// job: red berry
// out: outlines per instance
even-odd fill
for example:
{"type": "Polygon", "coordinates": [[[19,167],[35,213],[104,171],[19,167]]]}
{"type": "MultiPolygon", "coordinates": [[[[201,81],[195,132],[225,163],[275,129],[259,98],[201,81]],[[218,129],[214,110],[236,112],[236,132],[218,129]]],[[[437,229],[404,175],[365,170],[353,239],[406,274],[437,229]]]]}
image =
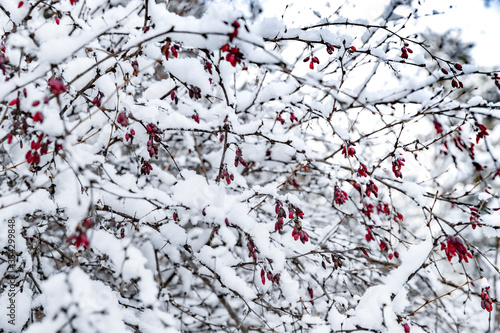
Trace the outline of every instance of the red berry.
{"type": "Polygon", "coordinates": [[[93,227],[92,226],[94,225],[94,222],[92,218],[88,218],[84,219],[84,220],[82,224],[83,228],[84,227],[88,229],[93,227]]]}
{"type": "Polygon", "coordinates": [[[40,112],[36,112],[34,116],[32,118],[34,123],[35,122],[40,122],[42,123],[44,119],[44,117],[42,113],[40,112]]]}
{"type": "Polygon", "coordinates": [[[117,122],[121,125],[125,127],[128,125],[128,119],[125,113],[124,112],[120,112],[117,118],[117,122]]]}

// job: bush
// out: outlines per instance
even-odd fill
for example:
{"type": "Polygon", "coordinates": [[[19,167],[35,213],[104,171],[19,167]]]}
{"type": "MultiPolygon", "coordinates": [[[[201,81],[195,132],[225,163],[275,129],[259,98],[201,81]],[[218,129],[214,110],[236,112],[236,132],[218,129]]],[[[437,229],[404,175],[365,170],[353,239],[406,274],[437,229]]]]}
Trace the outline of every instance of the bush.
{"type": "Polygon", "coordinates": [[[1,145],[0,204],[2,219],[2,283],[0,299],[3,308],[16,303],[15,318],[2,316],[3,329],[31,332],[161,332],[165,331],[290,332],[397,332],[494,331],[500,324],[492,318],[498,272],[499,181],[500,177],[498,114],[499,106],[473,94],[476,77],[487,77],[500,88],[500,76],[434,54],[425,41],[404,26],[414,9],[408,1],[391,1],[380,18],[370,22],[342,17],[342,9],[299,27],[286,25],[281,17],[251,20],[228,5],[209,4],[203,17],[181,16],[168,11],[168,3],[149,1],[66,0],[49,2],[30,1],[0,5],[3,33],[0,57],[1,145]]]}

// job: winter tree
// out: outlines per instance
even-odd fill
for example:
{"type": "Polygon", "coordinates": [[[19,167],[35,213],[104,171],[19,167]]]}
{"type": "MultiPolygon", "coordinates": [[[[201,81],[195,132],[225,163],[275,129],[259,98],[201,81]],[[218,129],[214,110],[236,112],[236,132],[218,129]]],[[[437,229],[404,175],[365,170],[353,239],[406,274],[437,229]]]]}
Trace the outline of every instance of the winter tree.
{"type": "Polygon", "coordinates": [[[414,29],[421,15],[419,2],[391,0],[370,20],[352,17],[354,1],[315,2],[305,9],[292,5],[280,12],[259,14],[259,4],[206,3],[145,0],[14,0],[0,2],[1,45],[0,52],[0,277],[0,328],[7,332],[412,332],[492,332],[500,330],[497,302],[499,283],[500,169],[500,107],[477,92],[500,88],[499,74],[440,54],[414,29]],[[478,82],[488,87],[476,91],[478,82]]]}

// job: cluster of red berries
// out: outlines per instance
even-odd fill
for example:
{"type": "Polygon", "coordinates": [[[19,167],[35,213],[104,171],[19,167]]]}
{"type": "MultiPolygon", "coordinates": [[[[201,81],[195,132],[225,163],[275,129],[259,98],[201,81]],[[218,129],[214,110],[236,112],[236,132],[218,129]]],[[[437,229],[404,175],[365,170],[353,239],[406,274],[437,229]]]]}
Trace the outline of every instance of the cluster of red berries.
{"type": "MultiPolygon", "coordinates": [[[[283,203],[281,201],[277,201],[275,207],[275,211],[278,217],[278,219],[276,223],[275,224],[275,231],[279,231],[283,229],[284,223],[284,218],[286,217],[286,213],[283,207],[283,203]]],[[[293,211],[291,207],[289,209],[289,214],[290,218],[293,218],[293,211]]]]}
{"type": "Polygon", "coordinates": [[[359,192],[361,193],[362,192],[361,185],[358,183],[354,181],[350,181],[351,185],[359,192]]]}
{"type": "Polygon", "coordinates": [[[374,211],[374,207],[373,204],[371,204],[363,203],[363,207],[361,211],[361,212],[369,218],[371,217],[371,213],[375,212],[374,211]]]}
{"type": "Polygon", "coordinates": [[[463,260],[467,263],[469,258],[472,258],[472,254],[466,250],[467,249],[460,238],[458,237],[449,236],[447,239],[446,244],[443,241],[441,244],[441,250],[445,251],[448,261],[450,261],[454,256],[458,255],[459,261],[463,260]]]}
{"type": "Polygon", "coordinates": [[[204,64],[204,68],[209,74],[213,74],[212,69],[213,66],[212,63],[211,63],[207,61],[206,60],[204,64]]]}
{"type": "MultiPolygon", "coordinates": [[[[338,254],[332,254],[331,257],[331,261],[330,258],[327,256],[323,256],[323,259],[330,264],[334,263],[333,264],[333,270],[335,270],[343,266],[343,261],[341,261],[346,259],[342,256],[338,254]]],[[[325,270],[326,268],[326,266],[325,261],[322,261],[322,266],[325,270]]]]}
{"type": "Polygon", "coordinates": [[[392,163],[392,170],[396,178],[402,178],[401,168],[404,166],[405,159],[400,157],[397,157],[392,163]]]}
{"type": "Polygon", "coordinates": [[[77,248],[83,245],[85,247],[83,248],[88,248],[89,244],[88,238],[86,234],[86,233],[89,229],[93,227],[94,223],[93,219],[89,217],[89,218],[84,219],[82,223],[78,225],[76,229],[75,234],[71,235],[66,241],[69,243],[74,244],[77,248]]]}
{"type": "Polygon", "coordinates": [[[291,210],[289,207],[289,218],[293,218],[293,212],[295,209],[295,214],[301,219],[303,219],[304,213],[301,209],[297,207],[293,207],[291,210]]]}
{"type": "Polygon", "coordinates": [[[469,207],[470,211],[470,221],[472,225],[473,230],[474,229],[477,227],[482,227],[482,226],[479,222],[480,216],[479,209],[475,207],[469,207]]]}
{"type": "Polygon", "coordinates": [[[402,222],[404,218],[402,214],[398,212],[396,212],[396,215],[394,217],[394,221],[397,223],[402,222]]]}
{"type": "Polygon", "coordinates": [[[347,201],[348,197],[346,192],[342,190],[337,186],[336,186],[334,190],[334,202],[339,205],[342,205],[347,201]]]}
{"type": "MultiPolygon", "coordinates": [[[[282,116],[282,114],[286,112],[285,110],[281,110],[278,115],[276,119],[276,121],[280,122],[283,126],[285,124],[285,120],[282,116]]],[[[298,121],[298,119],[293,112],[290,112],[290,120],[293,124],[294,121],[298,121]]]]}
{"type": "Polygon", "coordinates": [[[54,78],[50,78],[48,82],[48,85],[53,95],[54,94],[57,98],[61,93],[66,92],[67,89],[63,82],[61,78],[56,77],[54,78]]]}
{"type": "MultiPolygon", "coordinates": [[[[460,81],[456,79],[453,79],[451,83],[452,87],[455,88],[463,88],[463,83],[460,81]]],[[[462,65],[458,63],[456,63],[452,66],[456,69],[460,71],[462,71],[462,65]]],[[[441,68],[441,72],[446,75],[449,73],[447,69],[441,68]]],[[[451,66],[450,67],[453,73],[455,73],[455,72],[451,66]]]]}
{"type": "Polygon", "coordinates": [[[224,168],[222,172],[220,177],[221,179],[225,179],[228,185],[234,180],[234,175],[229,173],[227,169],[228,168],[224,168]]]}
{"type": "MultiPolygon", "coordinates": [[[[387,244],[387,239],[382,239],[381,241],[380,239],[379,247],[382,252],[388,252],[390,247],[388,243],[387,244]]],[[[365,238],[367,242],[374,241],[375,241],[375,238],[372,232],[371,227],[367,227],[366,229],[367,233],[366,232],[365,238]]],[[[389,260],[392,260],[394,257],[399,258],[399,253],[396,251],[392,252],[394,253],[389,253],[388,256],[389,260]]],[[[367,255],[368,256],[366,252],[365,255],[367,255]]]]}
{"type": "Polygon", "coordinates": [[[387,252],[389,248],[389,247],[386,241],[384,240],[380,240],[379,246],[381,251],[387,252]]]}
{"type": "Polygon", "coordinates": [[[171,40],[169,39],[167,39],[166,44],[164,44],[161,48],[161,53],[165,56],[166,60],[169,60],[170,52],[174,58],[178,58],[178,54],[179,46],[174,44],[175,45],[171,45],[171,40]]]}
{"type": "Polygon", "coordinates": [[[248,164],[242,157],[242,151],[239,149],[237,149],[236,152],[234,165],[236,166],[234,167],[238,167],[239,163],[240,163],[245,167],[249,166],[248,165],[248,164]]]}
{"type": "Polygon", "coordinates": [[[248,256],[249,258],[253,258],[254,262],[258,261],[257,260],[257,253],[258,251],[253,241],[249,236],[248,239],[247,247],[249,251],[249,255],[248,256]]]}
{"type": "Polygon", "coordinates": [[[233,32],[228,34],[229,38],[230,42],[231,41],[238,36],[238,30],[240,26],[240,24],[236,21],[235,21],[230,25],[234,28],[233,32]]]}
{"type": "Polygon", "coordinates": [[[360,166],[357,171],[357,176],[360,177],[368,177],[367,170],[367,166],[362,163],[361,162],[360,166]]]}
{"type": "Polygon", "coordinates": [[[195,86],[191,86],[189,89],[189,96],[192,100],[194,98],[196,100],[201,98],[201,89],[199,87],[195,86]]]}
{"type": "MultiPolygon", "coordinates": [[[[277,199],[275,207],[275,212],[278,216],[278,220],[275,224],[275,231],[278,231],[283,229],[284,222],[284,218],[286,218],[286,213],[284,208],[283,207],[283,203],[277,199]]],[[[304,213],[301,209],[290,204],[288,208],[288,218],[291,219],[295,216],[298,218],[303,219],[304,213]]]]}
{"type": "Polygon", "coordinates": [[[371,179],[369,183],[366,187],[366,188],[365,192],[368,197],[373,193],[375,197],[378,197],[378,187],[376,186],[372,180],[371,179]]]}
{"type": "MultiPolygon", "coordinates": [[[[31,149],[25,155],[27,163],[34,165],[38,165],[40,162],[40,156],[46,154],[48,150],[48,145],[52,142],[48,140],[47,141],[42,143],[43,138],[44,134],[42,132],[38,137],[38,141],[31,141],[31,146],[30,144],[31,149]]],[[[58,149],[62,148],[62,146],[56,144],[56,149],[58,149]]]]}
{"type": "Polygon", "coordinates": [[[353,148],[355,145],[356,144],[349,141],[343,146],[342,153],[343,154],[345,158],[352,157],[354,156],[356,152],[354,148],[353,148]]]}
{"type": "Polygon", "coordinates": [[[372,232],[370,227],[367,227],[366,229],[367,231],[367,235],[366,233],[365,238],[367,242],[374,241],[375,241],[375,239],[372,232]]]}
{"type": "Polygon", "coordinates": [[[133,74],[131,75],[135,76],[138,76],[139,70],[139,65],[137,61],[133,61],[131,64],[131,65],[133,69],[133,74]]]}
{"type": "Polygon", "coordinates": [[[454,88],[462,88],[464,87],[462,82],[458,80],[454,79],[453,79],[451,83],[453,89],[454,88]]]}
{"type": "MultiPolygon", "coordinates": [[[[244,57],[244,56],[237,47],[230,47],[229,44],[226,44],[222,46],[221,51],[224,52],[228,52],[225,57],[226,61],[230,62],[233,67],[234,67],[241,62],[244,57]]],[[[210,68],[210,73],[211,71],[211,66],[210,68]]]]}
{"type": "Polygon", "coordinates": [[[433,121],[433,122],[435,129],[437,133],[438,134],[439,134],[443,133],[443,129],[441,124],[438,121],[434,120],[433,121]]]}
{"type": "Polygon", "coordinates": [[[492,307],[493,302],[488,293],[489,288],[490,289],[489,285],[488,287],[482,289],[480,297],[481,297],[481,305],[482,309],[487,310],[485,311],[491,312],[493,309],[493,305],[492,307]]]}
{"type": "Polygon", "coordinates": [[[200,123],[200,119],[199,115],[195,110],[195,112],[191,117],[196,123],[200,123]]]}
{"type": "Polygon", "coordinates": [[[132,141],[134,137],[135,133],[135,130],[134,129],[130,129],[130,132],[127,132],[125,135],[126,142],[127,141],[132,141]]]}
{"type": "Polygon", "coordinates": [[[141,169],[140,170],[141,174],[148,175],[149,175],[151,171],[153,168],[151,164],[147,161],[143,160],[142,163],[141,169]]]}
{"type": "Polygon", "coordinates": [[[149,139],[147,142],[147,150],[149,153],[150,157],[156,156],[157,155],[159,151],[158,146],[159,145],[154,142],[160,142],[161,140],[160,136],[158,135],[162,133],[162,132],[157,126],[151,123],[146,126],[146,129],[149,135],[149,139]]]}
{"type": "Polygon", "coordinates": [[[103,93],[99,91],[96,97],[95,96],[92,102],[92,103],[98,107],[100,107],[102,102],[102,97],[104,97],[104,94],[103,93]]]}
{"type": "Polygon", "coordinates": [[[477,126],[477,129],[478,133],[476,137],[476,143],[479,143],[479,140],[490,134],[487,132],[487,128],[482,124],[480,124],[477,122],[475,122],[475,126],[477,126]]]}
{"type": "Polygon", "coordinates": [[[120,112],[118,115],[117,120],[118,123],[124,127],[128,126],[128,118],[124,112],[120,112]]]}
{"type": "Polygon", "coordinates": [[[408,59],[409,56],[408,53],[413,53],[412,48],[411,50],[408,46],[410,45],[408,43],[404,43],[404,47],[401,48],[401,58],[406,59],[408,59]]]}
{"type": "Polygon", "coordinates": [[[268,271],[267,274],[265,273],[264,269],[261,269],[261,276],[262,284],[265,284],[266,278],[273,283],[275,282],[278,283],[280,278],[280,273],[273,275],[271,271],[268,271]]]}
{"type": "Polygon", "coordinates": [[[336,50],[335,49],[331,44],[327,43],[326,44],[326,50],[329,55],[334,54],[332,53],[336,50]]]}
{"type": "Polygon", "coordinates": [[[398,251],[394,251],[394,253],[389,253],[388,256],[389,260],[391,260],[394,258],[392,257],[399,258],[399,254],[398,251]]]}
{"type": "Polygon", "coordinates": [[[294,239],[295,240],[300,240],[304,244],[309,240],[309,236],[307,232],[303,230],[300,222],[296,221],[292,232],[292,236],[294,239]]]}
{"type": "Polygon", "coordinates": [[[320,63],[318,58],[314,56],[309,56],[305,58],[304,57],[303,61],[306,62],[310,61],[309,66],[310,69],[314,69],[314,65],[315,63],[318,64],[320,63]]]}
{"type": "Polygon", "coordinates": [[[383,213],[387,215],[391,214],[390,213],[389,204],[380,202],[377,206],[377,213],[379,214],[383,213]]]}

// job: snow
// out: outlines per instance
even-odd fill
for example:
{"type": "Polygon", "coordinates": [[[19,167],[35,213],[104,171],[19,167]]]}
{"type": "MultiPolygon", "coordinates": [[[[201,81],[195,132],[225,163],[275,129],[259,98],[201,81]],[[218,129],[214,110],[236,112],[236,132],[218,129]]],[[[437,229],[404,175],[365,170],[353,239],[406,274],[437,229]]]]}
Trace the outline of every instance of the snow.
{"type": "Polygon", "coordinates": [[[27,332],[38,332],[41,330],[52,330],[56,327],[62,327],[62,324],[74,315],[76,315],[75,325],[83,329],[90,330],[96,326],[101,327],[109,332],[123,332],[126,330],[120,310],[117,297],[109,288],[100,281],[93,281],[79,268],[73,268],[69,274],[60,273],[54,276],[49,280],[42,282],[41,286],[43,293],[36,298],[35,303],[43,306],[46,315],[42,321],[34,324],[29,327],[27,332]]]}
{"type": "Polygon", "coordinates": [[[402,181],[402,182],[399,186],[400,189],[403,190],[406,195],[414,200],[421,206],[425,206],[426,202],[426,200],[425,196],[426,192],[425,188],[413,182],[407,181],[402,181]]]}
{"type": "MultiPolygon", "coordinates": [[[[242,330],[234,316],[248,329],[324,332],[366,329],[383,332],[403,332],[402,323],[408,323],[414,333],[436,324],[436,331],[455,323],[469,331],[485,331],[489,314],[480,307],[479,287],[487,287],[486,279],[446,296],[410,318],[405,317],[420,305],[455,288],[442,282],[462,284],[465,278],[461,263],[447,260],[438,244],[452,234],[462,239],[489,282],[495,272],[493,237],[498,236],[498,179],[493,180],[499,157],[494,155],[500,136],[496,113],[498,107],[484,91],[497,88],[489,78],[485,89],[474,81],[483,67],[465,63],[457,78],[478,90],[450,89],[451,73],[447,75],[434,68],[456,64],[461,59],[431,58],[419,45],[420,37],[412,24],[426,19],[427,2],[405,23],[410,12],[409,1],[360,0],[345,3],[339,8],[328,2],[262,0],[263,14],[243,0],[208,2],[202,17],[174,14],[173,3],[149,1],[147,19],[141,1],[101,0],[53,2],[61,24],[40,4],[27,0],[19,9],[16,1],[3,5],[10,14],[0,10],[5,49],[0,55],[5,64],[0,93],[3,107],[0,118],[1,157],[0,208],[3,217],[16,219],[15,240],[20,273],[26,277],[22,293],[17,293],[17,331],[28,321],[27,332],[52,331],[120,332],[232,331],[242,330]],[[27,152],[38,150],[32,143],[43,133],[47,151],[38,165],[26,161],[27,152]],[[220,48],[226,43],[243,53],[242,62],[232,66],[220,48]],[[51,77],[61,77],[68,90],[56,96],[46,84],[51,77]],[[406,159],[401,178],[396,178],[392,163],[401,153],[406,159]],[[178,46],[179,56],[166,59],[160,48],[168,43],[178,46]],[[67,244],[68,237],[86,234],[90,247],[67,244]],[[410,41],[415,51],[403,62],[400,51],[404,41],[410,41]],[[469,224],[474,206],[479,209],[481,228],[472,229],[469,224]],[[343,204],[333,201],[335,187],[346,191],[349,199],[343,204]],[[357,143],[352,157],[340,152],[347,140],[357,143]],[[301,228],[309,234],[309,240],[295,240],[291,233],[301,228]],[[280,281],[261,281],[260,271],[280,276],[280,281]],[[378,197],[365,191],[371,180],[379,187],[378,197]],[[487,126],[488,134],[476,142],[480,124],[487,126]],[[312,68],[302,59],[315,56],[321,61],[312,68]],[[223,170],[235,177],[229,183],[218,178],[223,170]],[[360,163],[367,164],[368,175],[357,175],[360,163]],[[45,115],[42,123],[31,120],[36,111],[45,115]],[[201,97],[189,96],[192,88],[200,87],[201,97]],[[104,94],[99,107],[92,101],[100,93],[104,94]],[[326,41],[336,48],[330,55],[325,49],[326,41]],[[63,150],[54,153],[54,142],[63,144],[63,150]],[[159,127],[158,137],[150,131],[151,124],[159,127]],[[233,163],[240,155],[249,165],[233,163]],[[369,227],[376,241],[364,237],[369,227]],[[275,230],[280,216],[284,230],[275,230]],[[96,223],[89,227],[84,220],[90,217],[96,223]],[[129,123],[116,118],[122,111],[129,123]],[[35,320],[35,311],[43,312],[43,318],[35,320]],[[387,252],[379,248],[382,241],[388,244],[387,252]],[[371,215],[366,211],[368,203],[374,206],[371,215]],[[159,149],[157,155],[151,154],[151,145],[159,149]],[[146,161],[154,168],[145,173],[146,161]],[[22,21],[31,7],[30,19],[22,21]],[[366,28],[366,24],[389,29],[366,28]],[[308,289],[314,290],[313,304],[308,289]],[[359,51],[347,50],[353,44],[359,51]]],[[[6,292],[0,293],[0,307],[8,306],[6,292]]],[[[8,242],[7,233],[0,234],[0,248],[8,242]]],[[[7,264],[0,263],[0,277],[6,274],[7,264]]],[[[8,229],[6,220],[0,220],[0,230],[8,229]]],[[[9,324],[1,317],[0,330],[9,324]]]]}
{"type": "Polygon", "coordinates": [[[162,226],[160,229],[161,234],[164,236],[167,241],[168,241],[172,244],[179,245],[183,245],[185,244],[187,240],[187,236],[185,230],[181,227],[172,222],[162,226]]]}
{"type": "Polygon", "coordinates": [[[381,60],[386,60],[387,58],[386,52],[380,48],[373,48],[375,49],[370,49],[371,54],[378,58],[383,59],[381,60]]]}
{"type": "Polygon", "coordinates": [[[417,245],[412,246],[407,252],[401,254],[401,265],[390,273],[386,278],[384,283],[370,288],[362,296],[354,313],[353,323],[366,328],[383,330],[382,323],[384,322],[392,327],[396,327],[395,323],[396,319],[394,314],[397,310],[401,311],[408,303],[405,296],[406,294],[404,287],[412,273],[418,270],[422,264],[426,261],[433,247],[431,239],[427,240],[417,245]],[[392,299],[393,294],[397,296],[392,299]],[[388,311],[392,308],[394,312],[388,311]]]}

